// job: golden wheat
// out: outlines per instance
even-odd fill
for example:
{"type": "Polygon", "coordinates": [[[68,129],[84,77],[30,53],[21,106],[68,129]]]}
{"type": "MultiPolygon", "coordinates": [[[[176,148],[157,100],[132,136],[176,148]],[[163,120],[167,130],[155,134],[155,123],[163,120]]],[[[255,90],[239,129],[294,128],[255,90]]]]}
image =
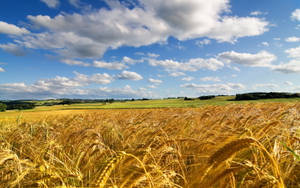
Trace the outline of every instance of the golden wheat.
{"type": "Polygon", "coordinates": [[[202,108],[110,110],[87,111],[83,114],[74,114],[50,116],[43,120],[25,120],[21,118],[14,122],[2,122],[0,130],[0,187],[132,187],[136,188],[145,187],[244,187],[300,187],[300,165],[298,160],[300,148],[300,104],[262,103],[252,104],[200,107],[202,108]]]}

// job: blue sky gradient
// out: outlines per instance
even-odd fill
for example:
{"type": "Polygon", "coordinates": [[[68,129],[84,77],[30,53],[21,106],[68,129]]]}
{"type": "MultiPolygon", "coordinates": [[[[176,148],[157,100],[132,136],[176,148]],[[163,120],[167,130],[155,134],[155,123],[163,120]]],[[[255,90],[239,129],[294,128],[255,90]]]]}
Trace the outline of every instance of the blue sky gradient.
{"type": "Polygon", "coordinates": [[[67,97],[72,98],[158,98],[180,96],[196,97],[201,95],[220,94],[232,94],[259,91],[277,91],[300,92],[300,0],[294,0],[242,0],[192,0],[188,1],[182,0],[171,1],[157,0],[30,0],[23,1],[15,0],[3,0],[0,7],[0,99],[42,99],[67,97]]]}

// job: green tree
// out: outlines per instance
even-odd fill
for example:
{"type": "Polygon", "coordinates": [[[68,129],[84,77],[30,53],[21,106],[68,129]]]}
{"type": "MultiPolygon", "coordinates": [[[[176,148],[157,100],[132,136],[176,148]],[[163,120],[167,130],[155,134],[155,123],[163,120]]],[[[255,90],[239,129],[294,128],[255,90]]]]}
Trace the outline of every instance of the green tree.
{"type": "Polygon", "coordinates": [[[2,103],[0,103],[0,112],[2,112],[6,111],[7,105],[2,103]]]}

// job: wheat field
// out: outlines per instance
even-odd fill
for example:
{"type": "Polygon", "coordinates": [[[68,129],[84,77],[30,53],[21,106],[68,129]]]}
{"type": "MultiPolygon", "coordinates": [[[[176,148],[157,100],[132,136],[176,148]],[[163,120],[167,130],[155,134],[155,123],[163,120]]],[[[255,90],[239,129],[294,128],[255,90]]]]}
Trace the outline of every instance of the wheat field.
{"type": "Polygon", "coordinates": [[[300,187],[300,166],[299,161],[300,143],[300,103],[260,103],[258,104],[234,104],[223,106],[208,106],[199,108],[159,109],[103,110],[93,111],[89,113],[61,115],[53,115],[38,121],[19,119],[13,122],[0,121],[0,187],[127,187],[151,187],[155,188],[180,187],[250,187],[300,187]]]}

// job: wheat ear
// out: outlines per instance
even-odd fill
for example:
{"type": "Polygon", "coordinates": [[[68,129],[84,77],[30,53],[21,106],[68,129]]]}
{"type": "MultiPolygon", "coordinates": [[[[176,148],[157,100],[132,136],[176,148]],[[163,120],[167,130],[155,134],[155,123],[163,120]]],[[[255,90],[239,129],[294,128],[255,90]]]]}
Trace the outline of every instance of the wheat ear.
{"type": "Polygon", "coordinates": [[[113,157],[109,160],[108,161],[106,165],[102,171],[100,175],[96,184],[100,187],[98,188],[103,188],[105,185],[107,181],[110,176],[111,173],[118,163],[125,157],[126,153],[124,152],[120,152],[115,156],[113,157]]]}

